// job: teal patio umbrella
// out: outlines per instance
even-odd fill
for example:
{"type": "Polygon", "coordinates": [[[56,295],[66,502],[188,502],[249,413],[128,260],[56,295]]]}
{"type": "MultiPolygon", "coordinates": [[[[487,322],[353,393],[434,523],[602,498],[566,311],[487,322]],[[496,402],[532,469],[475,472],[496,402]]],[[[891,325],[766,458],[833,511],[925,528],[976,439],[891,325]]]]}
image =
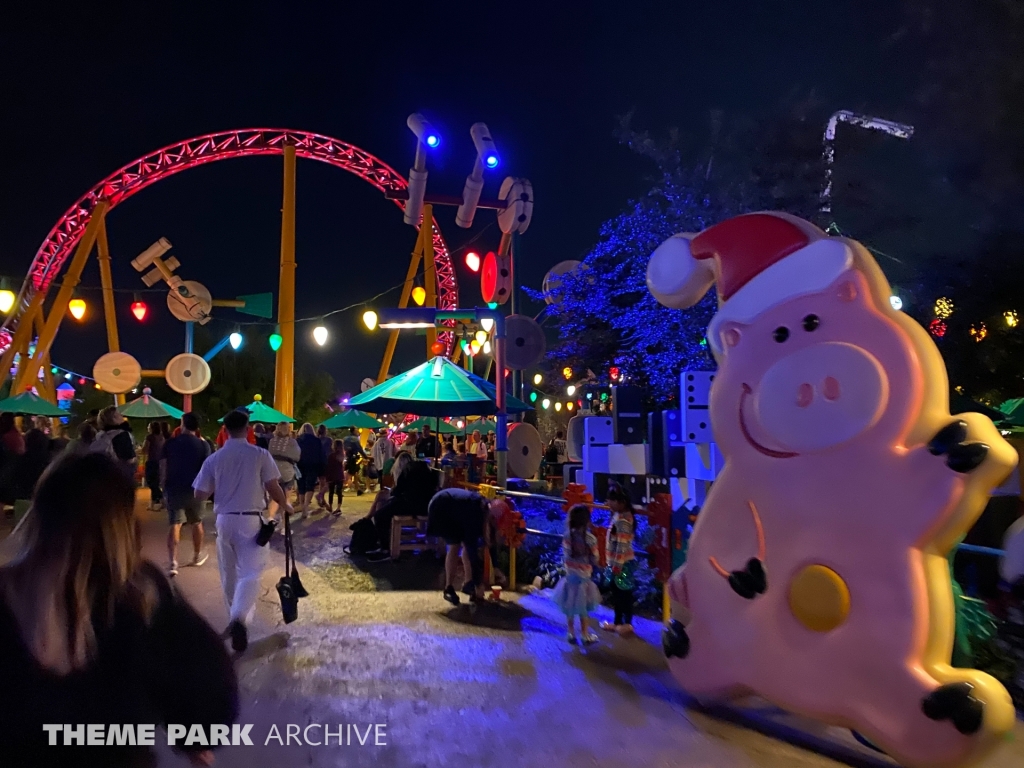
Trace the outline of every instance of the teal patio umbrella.
{"type": "Polygon", "coordinates": [[[465,422],[465,426],[462,431],[467,434],[471,434],[475,431],[479,430],[482,435],[496,432],[496,423],[489,419],[480,419],[470,422],[465,422]]]}
{"type": "Polygon", "coordinates": [[[386,427],[383,423],[360,411],[354,410],[347,410],[347,411],[336,413],[319,425],[330,429],[353,428],[374,429],[381,429],[386,427]]]}
{"type": "Polygon", "coordinates": [[[27,391],[0,401],[0,412],[8,412],[16,414],[52,417],[58,417],[69,416],[68,412],[62,410],[31,392],[27,391]]]}
{"type": "MultiPolygon", "coordinates": [[[[254,401],[243,408],[249,412],[250,422],[254,423],[275,424],[282,422],[295,423],[295,419],[287,416],[262,402],[261,395],[256,395],[254,401]]],[[[217,421],[223,423],[223,417],[217,421]]]]}
{"type": "Polygon", "coordinates": [[[447,434],[455,434],[461,432],[458,428],[448,422],[440,421],[436,418],[430,418],[422,417],[405,425],[399,431],[404,433],[408,433],[414,431],[420,431],[425,427],[429,427],[437,432],[447,434]]]}
{"type": "Polygon", "coordinates": [[[152,396],[149,387],[143,389],[143,396],[118,407],[118,411],[124,416],[130,418],[157,419],[179,419],[183,416],[184,412],[152,396]]]}
{"type": "Polygon", "coordinates": [[[1024,426],[1024,398],[1015,398],[1005,401],[999,405],[998,410],[1004,414],[1004,420],[1010,424],[1016,426],[1024,426]]]}
{"type": "MultiPolygon", "coordinates": [[[[497,412],[495,386],[446,359],[439,356],[351,398],[348,405],[352,408],[375,413],[412,413],[433,418],[448,416],[492,415],[497,412]]],[[[532,410],[531,406],[509,395],[506,398],[506,411],[511,414],[532,410]]]]}

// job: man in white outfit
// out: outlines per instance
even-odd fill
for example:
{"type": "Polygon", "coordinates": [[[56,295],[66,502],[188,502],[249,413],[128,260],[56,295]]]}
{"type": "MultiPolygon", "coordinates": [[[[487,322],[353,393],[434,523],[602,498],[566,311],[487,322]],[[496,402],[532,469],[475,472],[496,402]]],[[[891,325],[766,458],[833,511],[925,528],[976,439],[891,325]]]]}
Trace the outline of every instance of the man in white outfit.
{"type": "Polygon", "coordinates": [[[233,411],[224,418],[224,425],[229,437],[222,448],[206,459],[193,485],[196,499],[205,500],[213,496],[217,531],[217,550],[221,580],[229,612],[228,632],[234,651],[243,652],[248,644],[248,625],[252,620],[260,587],[260,578],[265,566],[265,549],[255,541],[262,525],[262,514],[266,507],[265,492],[288,514],[293,511],[279,483],[280,473],[275,462],[267,450],[251,444],[247,441],[248,415],[241,411],[233,411]]]}

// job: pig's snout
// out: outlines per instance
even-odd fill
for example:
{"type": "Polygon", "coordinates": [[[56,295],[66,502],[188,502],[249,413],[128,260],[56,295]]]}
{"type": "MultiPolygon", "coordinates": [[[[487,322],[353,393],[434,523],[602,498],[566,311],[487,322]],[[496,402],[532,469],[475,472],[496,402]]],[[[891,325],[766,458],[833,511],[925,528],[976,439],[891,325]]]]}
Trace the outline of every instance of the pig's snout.
{"type": "Polygon", "coordinates": [[[811,452],[844,443],[872,426],[880,416],[888,399],[888,380],[879,362],[866,350],[851,344],[836,342],[813,344],[780,359],[765,372],[757,387],[755,405],[759,423],[773,440],[796,452],[811,452]]]}

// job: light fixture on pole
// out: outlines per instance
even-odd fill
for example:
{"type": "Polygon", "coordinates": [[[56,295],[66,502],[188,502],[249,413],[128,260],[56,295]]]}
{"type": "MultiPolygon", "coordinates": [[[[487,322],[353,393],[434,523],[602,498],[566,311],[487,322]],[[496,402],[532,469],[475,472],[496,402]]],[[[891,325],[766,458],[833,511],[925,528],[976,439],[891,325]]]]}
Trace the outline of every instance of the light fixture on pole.
{"type": "Polygon", "coordinates": [[[422,215],[428,172],[426,168],[426,149],[436,149],[441,143],[440,135],[420,113],[414,113],[407,118],[407,126],[417,137],[417,142],[414,165],[409,174],[408,187],[408,199],[404,211],[404,222],[412,226],[418,226],[422,215]]]}
{"type": "Polygon", "coordinates": [[[470,228],[472,224],[484,184],[484,169],[495,169],[501,162],[487,125],[481,122],[471,126],[470,133],[477,151],[477,155],[471,173],[466,180],[462,196],[462,203],[459,207],[456,214],[456,225],[462,228],[470,228]]]}

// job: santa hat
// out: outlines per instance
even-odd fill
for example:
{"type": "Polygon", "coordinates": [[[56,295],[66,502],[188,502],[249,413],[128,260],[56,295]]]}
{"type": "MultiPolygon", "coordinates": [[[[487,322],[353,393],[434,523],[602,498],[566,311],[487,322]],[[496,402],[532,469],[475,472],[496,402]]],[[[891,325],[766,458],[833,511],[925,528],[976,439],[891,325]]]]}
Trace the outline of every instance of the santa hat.
{"type": "Polygon", "coordinates": [[[712,285],[717,284],[720,307],[709,328],[708,339],[718,349],[716,328],[726,321],[747,323],[766,310],[788,299],[821,291],[852,266],[852,251],[844,242],[831,238],[809,223],[790,215],[778,213],[753,213],[739,216],[717,224],[698,234],[679,234],[664,242],[652,255],[647,272],[647,286],[659,303],[672,308],[686,308],[697,304],[712,285]]]}

